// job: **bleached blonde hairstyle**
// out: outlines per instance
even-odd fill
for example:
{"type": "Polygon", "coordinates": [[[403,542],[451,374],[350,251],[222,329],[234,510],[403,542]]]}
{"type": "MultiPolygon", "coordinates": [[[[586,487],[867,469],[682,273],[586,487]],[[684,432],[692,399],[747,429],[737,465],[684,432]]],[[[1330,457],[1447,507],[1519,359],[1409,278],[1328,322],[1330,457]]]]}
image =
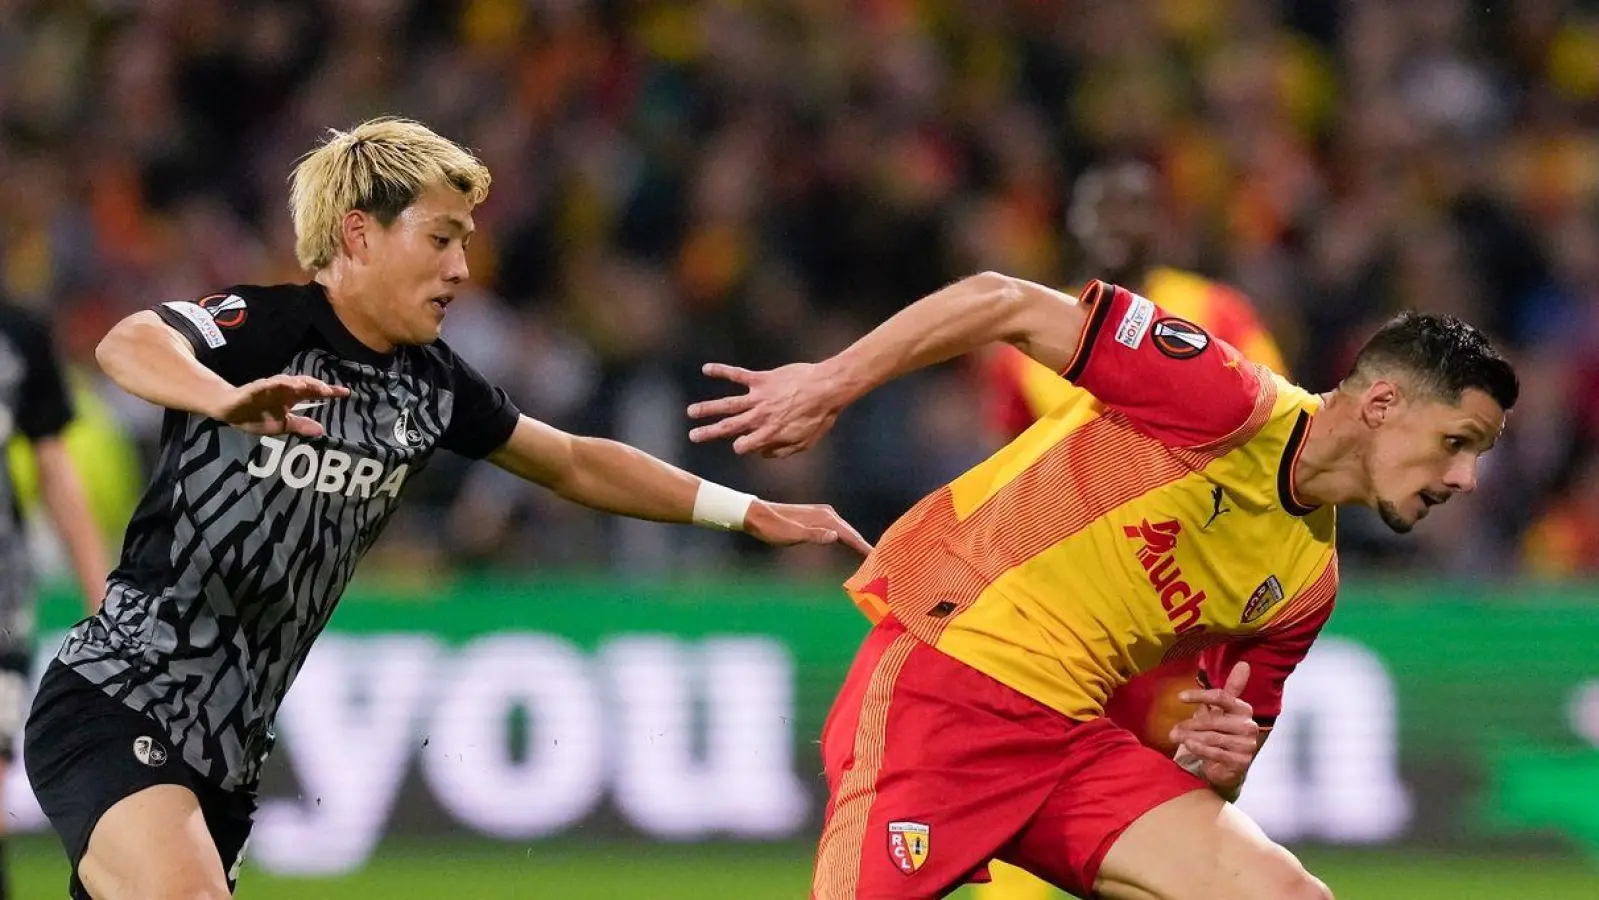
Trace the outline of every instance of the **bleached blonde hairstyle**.
{"type": "Polygon", "coordinates": [[[486,199],[491,181],[489,170],[467,150],[416,121],[384,116],[364,122],[346,133],[331,128],[327,141],[300,159],[290,178],[290,204],[296,240],[295,249],[299,264],[313,273],[330,265],[341,249],[342,220],[352,210],[367,212],[387,227],[430,186],[441,183],[465,194],[472,207],[486,199]]]}

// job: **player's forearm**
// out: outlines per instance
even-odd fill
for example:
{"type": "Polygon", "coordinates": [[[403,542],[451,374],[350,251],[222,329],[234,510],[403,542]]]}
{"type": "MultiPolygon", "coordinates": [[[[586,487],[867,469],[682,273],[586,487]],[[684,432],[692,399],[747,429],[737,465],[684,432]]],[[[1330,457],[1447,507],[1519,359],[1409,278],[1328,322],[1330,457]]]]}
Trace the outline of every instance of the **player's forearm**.
{"type": "Polygon", "coordinates": [[[657,522],[684,523],[692,521],[696,496],[702,479],[629,445],[601,438],[575,437],[572,442],[572,463],[565,477],[549,487],[562,498],[605,512],[657,522]]]}
{"type": "Polygon", "coordinates": [[[199,362],[185,339],[152,312],[142,311],[121,321],[102,339],[96,349],[96,359],[107,376],[120,387],[137,397],[166,408],[209,415],[220,409],[233,386],[199,362]]]}
{"type": "Polygon", "coordinates": [[[1086,317],[1074,298],[1029,282],[989,271],[964,278],[908,306],[836,356],[821,364],[821,375],[832,381],[843,405],[902,375],[960,356],[995,342],[1008,342],[1056,370],[1066,367],[1075,352],[1086,317]]]}
{"type": "Polygon", "coordinates": [[[82,483],[63,443],[58,438],[36,443],[34,450],[39,474],[41,498],[67,551],[81,588],[86,606],[92,611],[97,610],[102,599],[107,572],[106,552],[101,537],[92,517],[82,483]]]}

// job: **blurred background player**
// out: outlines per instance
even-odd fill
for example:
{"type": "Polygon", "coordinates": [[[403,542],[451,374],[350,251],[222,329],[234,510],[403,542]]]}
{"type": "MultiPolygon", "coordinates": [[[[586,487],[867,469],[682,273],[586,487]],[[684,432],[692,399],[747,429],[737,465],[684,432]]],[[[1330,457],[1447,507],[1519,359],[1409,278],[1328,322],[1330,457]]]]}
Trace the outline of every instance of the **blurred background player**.
{"type": "MultiPolygon", "coordinates": [[[[1074,183],[1065,224],[1075,246],[1079,283],[1098,277],[1141,294],[1169,313],[1192,322],[1238,349],[1246,358],[1286,377],[1289,373],[1277,345],[1244,294],[1191,272],[1160,264],[1163,226],[1167,215],[1161,172],[1144,160],[1123,156],[1088,168],[1074,183]]],[[[1068,405],[1094,403],[1090,395],[1010,345],[998,345],[983,357],[985,419],[997,445],[1007,444],[1043,416],[1068,405]]],[[[1189,712],[1177,695],[1195,684],[1197,659],[1176,660],[1130,681],[1113,695],[1105,708],[1107,716],[1127,728],[1147,744],[1169,754],[1177,749],[1169,733],[1189,712]]],[[[1000,862],[992,867],[993,882],[978,889],[982,900],[1036,900],[1054,893],[1046,883],[1000,862]]]]}
{"type": "MultiPolygon", "coordinates": [[[[66,379],[56,357],[47,324],[0,298],[0,451],[14,440],[23,445],[32,462],[37,491],[69,555],[78,584],[90,612],[98,606],[106,575],[106,559],[100,535],[91,515],[75,463],[66,450],[64,435],[74,416],[66,379]]],[[[34,573],[14,474],[7,453],[0,452],[0,788],[4,785],[26,708],[35,628],[34,573]]],[[[0,842],[0,899],[8,895],[4,844],[0,842]]],[[[6,833],[6,817],[0,815],[0,838],[6,833]]]]}

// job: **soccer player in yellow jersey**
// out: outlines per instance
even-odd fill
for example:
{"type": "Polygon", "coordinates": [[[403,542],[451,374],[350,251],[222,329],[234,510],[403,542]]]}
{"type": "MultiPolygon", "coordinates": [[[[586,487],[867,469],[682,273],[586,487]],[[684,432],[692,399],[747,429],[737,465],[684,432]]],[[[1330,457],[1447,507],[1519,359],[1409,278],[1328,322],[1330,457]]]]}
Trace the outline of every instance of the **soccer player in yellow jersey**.
{"type": "MultiPolygon", "coordinates": [[[[1245,358],[1286,377],[1288,372],[1278,347],[1243,293],[1193,273],[1158,264],[1161,222],[1167,221],[1159,173],[1150,163],[1135,157],[1119,157],[1089,168],[1074,182],[1065,223],[1080,267],[1149,299],[1167,313],[1193,323],[1240,351],[1245,358]]],[[[987,427],[1003,444],[1011,441],[1040,418],[1067,405],[1093,403],[1093,396],[1008,344],[998,344],[982,357],[983,406],[987,427]]],[[[1195,684],[1199,660],[1190,657],[1172,661],[1129,681],[1106,700],[1105,716],[1126,728],[1146,744],[1169,753],[1176,749],[1169,732],[1188,712],[1178,695],[1195,684]]],[[[1045,883],[1001,862],[991,868],[992,882],[978,888],[976,900],[1045,900],[1059,895],[1045,883]]]]}
{"type": "Polygon", "coordinates": [[[821,743],[831,793],[812,886],[816,900],[943,897],[998,858],[1072,892],[1120,900],[1327,900],[1331,892],[1231,805],[1280,704],[1284,682],[1327,620],[1337,585],[1333,511],[1339,504],[1366,504],[1397,532],[1407,532],[1435,505],[1475,487],[1479,459],[1497,439],[1519,391],[1514,371],[1477,330],[1451,317],[1401,316],[1374,334],[1337,390],[1316,396],[1245,360],[1234,348],[1124,289],[1092,281],[1078,298],[1001,274],[981,273],[925,296],[831,359],[758,372],[712,363],[705,372],[748,387],[742,394],[694,404],[689,415],[717,419],[690,432],[695,441],[733,437],[736,452],[786,456],[814,445],[848,403],[892,378],[999,341],[1010,343],[1092,393],[1098,402],[1046,416],[1004,449],[920,502],[893,525],[846,587],[859,604],[888,610],[864,642],[825,726],[821,743]],[[1137,674],[1184,655],[1198,655],[1211,687],[1185,695],[1195,713],[1175,728],[1180,750],[1166,758],[1100,714],[1111,692],[1137,674]]]}

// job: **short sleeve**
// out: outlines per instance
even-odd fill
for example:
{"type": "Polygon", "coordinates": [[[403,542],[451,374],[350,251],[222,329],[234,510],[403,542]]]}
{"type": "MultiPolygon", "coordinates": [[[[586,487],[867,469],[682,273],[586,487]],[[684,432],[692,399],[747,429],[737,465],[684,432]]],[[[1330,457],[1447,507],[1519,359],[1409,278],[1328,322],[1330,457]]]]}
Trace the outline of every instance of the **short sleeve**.
{"type": "Polygon", "coordinates": [[[18,346],[25,367],[16,414],[16,425],[19,432],[30,440],[41,440],[59,435],[73,420],[73,410],[66,378],[55,351],[49,328],[43,323],[28,317],[18,316],[17,320],[18,346]]]}
{"type": "Polygon", "coordinates": [[[1137,428],[1174,447],[1187,448],[1209,447],[1239,434],[1256,418],[1267,388],[1260,371],[1231,346],[1191,321],[1168,315],[1148,299],[1096,280],[1086,287],[1080,300],[1091,307],[1081,344],[1062,375],[1088,391],[1107,407],[1126,416],[1137,428]]]}
{"type": "Polygon", "coordinates": [[[491,384],[469,364],[446,348],[447,359],[451,368],[454,395],[451,416],[440,443],[443,448],[467,458],[480,459],[494,452],[509,440],[520,417],[520,411],[504,390],[491,384]]]}
{"type": "Polygon", "coordinates": [[[267,297],[242,287],[234,287],[193,300],[177,300],[161,303],[152,309],[162,320],[187,338],[200,362],[236,386],[278,373],[298,344],[298,337],[306,324],[301,310],[279,308],[288,301],[280,297],[267,297]]]}
{"type": "Polygon", "coordinates": [[[1242,696],[1243,700],[1251,705],[1256,722],[1270,728],[1281,713],[1284,687],[1289,676],[1303,659],[1330,617],[1334,604],[1329,601],[1281,631],[1263,633],[1251,638],[1207,648],[1201,655],[1200,680],[1208,686],[1221,686],[1238,662],[1249,662],[1251,669],[1250,678],[1242,696]]]}

